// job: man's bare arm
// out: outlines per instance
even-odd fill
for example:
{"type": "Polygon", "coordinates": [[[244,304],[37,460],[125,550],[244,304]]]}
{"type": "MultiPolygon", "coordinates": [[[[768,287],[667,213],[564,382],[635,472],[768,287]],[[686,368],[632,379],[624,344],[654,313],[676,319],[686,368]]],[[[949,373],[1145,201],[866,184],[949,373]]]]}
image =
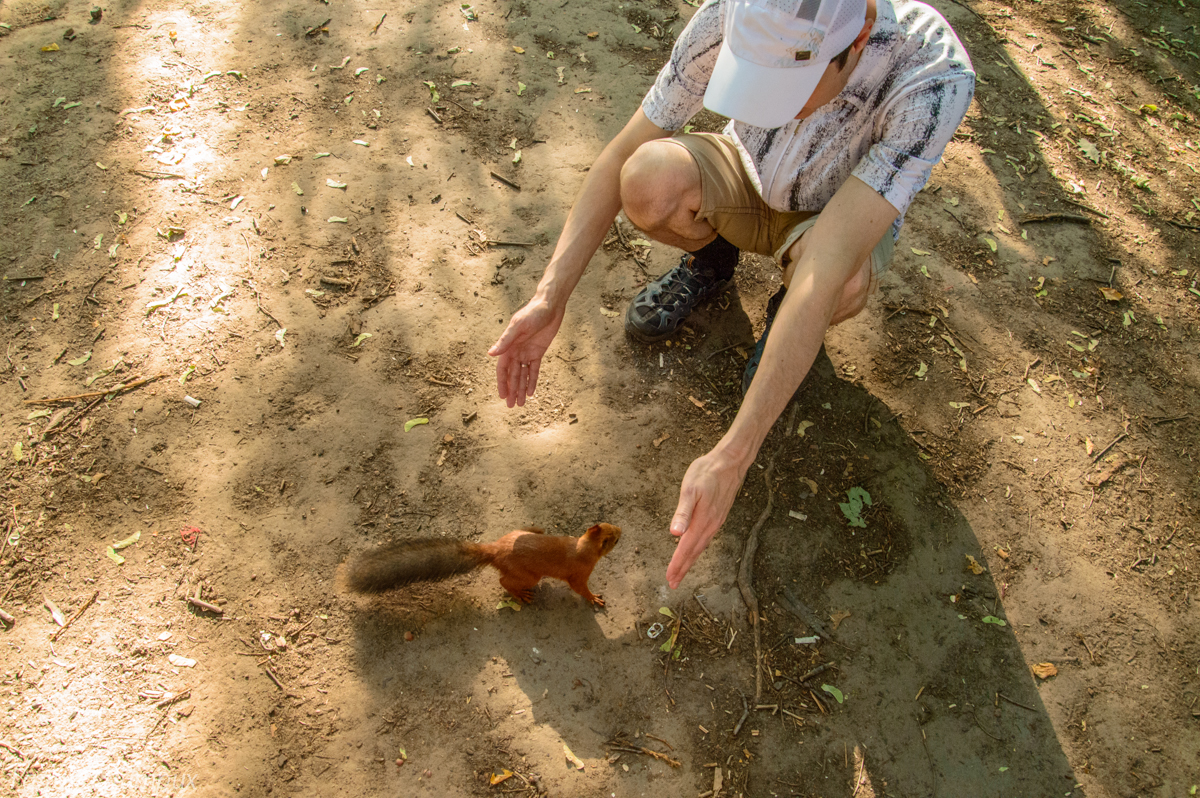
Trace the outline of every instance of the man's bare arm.
{"type": "Polygon", "coordinates": [[[648,141],[667,136],[671,133],[653,124],[639,107],[621,132],[605,147],[589,171],[569,214],[545,274],[537,290],[546,295],[552,303],[565,303],[609,229],[620,208],[620,173],[625,162],[636,149],[648,141]]]}
{"type": "Polygon", "coordinates": [[[812,366],[847,282],[864,263],[899,212],[864,182],[852,177],[837,192],[806,237],[805,252],[795,268],[789,288],[773,324],[756,375],[731,426],[712,451],[692,463],[683,481],[679,505],[671,524],[671,533],[682,537],[666,573],[670,587],[676,587],[726,519],[746,473],[774,423],[812,366]]]}
{"type": "Polygon", "coordinates": [[[623,129],[604,149],[591,168],[569,214],[550,261],[532,299],[515,314],[498,341],[488,352],[497,358],[497,386],[500,397],[506,400],[509,407],[524,404],[526,398],[534,394],[542,357],[559,329],[569,298],[620,209],[620,176],[623,165],[633,152],[645,142],[667,136],[669,132],[653,124],[639,108],[623,129]]]}

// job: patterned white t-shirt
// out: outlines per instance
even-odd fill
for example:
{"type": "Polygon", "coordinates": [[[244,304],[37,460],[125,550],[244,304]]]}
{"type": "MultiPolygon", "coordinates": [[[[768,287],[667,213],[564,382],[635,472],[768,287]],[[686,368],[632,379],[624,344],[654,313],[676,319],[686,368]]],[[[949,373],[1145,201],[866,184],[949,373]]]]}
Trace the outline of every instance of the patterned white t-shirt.
{"type": "MultiPolygon", "coordinates": [[[[745,167],[758,192],[770,207],[784,211],[820,211],[851,174],[873,188],[900,212],[892,231],[897,235],[908,206],[921,189],[967,111],[973,95],[975,76],[968,54],[949,24],[934,8],[915,0],[877,0],[877,17],[865,49],[843,92],[803,120],[794,120],[781,128],[767,129],[732,120],[723,132],[733,138],[745,167]]],[[[643,100],[642,109],[651,122],[666,130],[678,130],[703,107],[703,97],[723,39],[724,1],[710,0],[697,11],[676,42],[672,56],[643,100]]]]}

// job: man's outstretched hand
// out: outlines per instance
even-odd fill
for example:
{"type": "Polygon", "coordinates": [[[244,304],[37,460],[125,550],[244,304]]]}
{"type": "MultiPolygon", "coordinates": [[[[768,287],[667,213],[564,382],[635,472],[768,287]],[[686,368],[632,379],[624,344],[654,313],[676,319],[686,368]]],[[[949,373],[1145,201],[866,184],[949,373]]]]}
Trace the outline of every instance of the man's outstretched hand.
{"type": "Polygon", "coordinates": [[[496,366],[498,395],[511,407],[515,405],[524,406],[526,398],[534,394],[540,370],[541,360],[560,327],[564,315],[562,311],[555,311],[548,302],[536,296],[515,314],[497,342],[489,349],[488,354],[498,358],[496,366]]]}
{"type": "Polygon", "coordinates": [[[735,459],[714,450],[692,462],[682,482],[679,502],[670,526],[670,533],[680,539],[667,570],[667,582],[672,589],[676,588],[723,524],[735,500],[745,473],[738,465],[735,459]]]}

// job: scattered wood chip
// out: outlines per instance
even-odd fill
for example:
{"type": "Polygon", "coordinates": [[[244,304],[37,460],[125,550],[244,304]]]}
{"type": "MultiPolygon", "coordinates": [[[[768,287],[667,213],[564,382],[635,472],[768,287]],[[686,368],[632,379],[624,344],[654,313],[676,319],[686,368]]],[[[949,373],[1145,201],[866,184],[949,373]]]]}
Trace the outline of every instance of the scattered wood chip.
{"type": "Polygon", "coordinates": [[[1055,665],[1050,662],[1044,662],[1031,665],[1031,670],[1035,676],[1044,680],[1057,675],[1058,671],[1055,665]]]}

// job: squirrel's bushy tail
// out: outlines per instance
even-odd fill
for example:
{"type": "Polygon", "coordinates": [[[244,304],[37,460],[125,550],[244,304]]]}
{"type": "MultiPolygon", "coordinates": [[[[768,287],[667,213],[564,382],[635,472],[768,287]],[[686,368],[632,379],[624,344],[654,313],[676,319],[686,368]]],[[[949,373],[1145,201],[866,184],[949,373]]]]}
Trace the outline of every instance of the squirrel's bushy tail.
{"type": "Polygon", "coordinates": [[[439,539],[417,539],[404,541],[397,541],[357,555],[346,567],[346,585],[350,590],[360,593],[376,593],[420,581],[439,581],[451,576],[468,572],[488,564],[492,560],[481,546],[458,541],[439,539]]]}

